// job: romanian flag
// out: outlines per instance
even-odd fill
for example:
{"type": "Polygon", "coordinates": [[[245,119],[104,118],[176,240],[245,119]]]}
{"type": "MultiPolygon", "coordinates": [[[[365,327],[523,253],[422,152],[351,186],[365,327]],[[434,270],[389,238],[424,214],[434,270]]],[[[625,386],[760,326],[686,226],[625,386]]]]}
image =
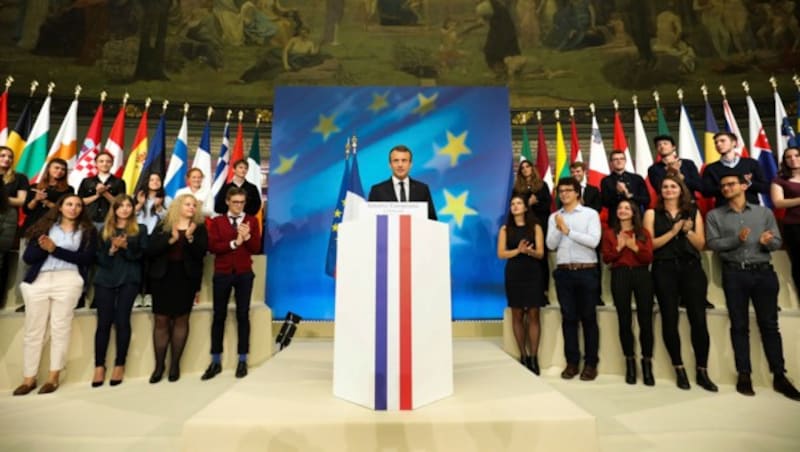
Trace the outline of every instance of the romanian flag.
{"type": "MultiPolygon", "coordinates": [[[[76,98],[71,104],[47,155],[46,160],[48,162],[53,159],[60,158],[68,162],[68,168],[74,168],[78,151],[77,146],[77,119],[78,101],[76,98]]],[[[46,165],[42,164],[41,168],[32,183],[34,183],[41,179],[46,165]]]]}
{"type": "Polygon", "coordinates": [[[557,184],[561,178],[570,177],[569,164],[563,133],[560,120],[556,119],[556,162],[555,183],[557,184]]]}
{"type": "Polygon", "coordinates": [[[132,150],[127,160],[122,178],[125,181],[127,194],[134,195],[137,187],[137,183],[144,163],[147,156],[148,143],[147,130],[147,120],[149,105],[149,101],[145,106],[137,131],[134,141],[132,150]]]}
{"type": "Polygon", "coordinates": [[[29,180],[34,181],[46,160],[48,151],[47,144],[50,120],[50,113],[51,97],[49,93],[44,102],[36,119],[17,162],[15,170],[27,176],[29,180]]]}

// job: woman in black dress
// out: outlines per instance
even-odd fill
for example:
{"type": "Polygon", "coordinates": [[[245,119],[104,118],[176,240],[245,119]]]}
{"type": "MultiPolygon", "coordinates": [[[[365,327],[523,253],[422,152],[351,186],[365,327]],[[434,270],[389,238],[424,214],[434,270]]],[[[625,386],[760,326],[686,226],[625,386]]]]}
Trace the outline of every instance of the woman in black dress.
{"type": "Polygon", "coordinates": [[[168,345],[171,349],[171,359],[168,379],[173,382],[180,378],[179,362],[189,333],[189,318],[196,293],[199,289],[203,270],[203,259],[206,253],[208,237],[197,201],[192,195],[186,194],[177,197],[171,204],[163,221],[158,224],[149,239],[147,255],[150,259],[148,274],[153,295],[154,330],[153,335],[156,366],[149,383],[156,383],[161,380],[165,367],[165,359],[168,345]]]}
{"type": "Polygon", "coordinates": [[[519,195],[513,195],[510,202],[510,210],[505,224],[500,229],[498,235],[497,254],[500,259],[507,259],[505,270],[505,288],[508,304],[511,309],[514,336],[520,351],[520,361],[533,372],[538,375],[539,371],[537,356],[540,332],[539,308],[544,305],[544,299],[540,276],[541,270],[541,261],[544,255],[544,237],[541,226],[527,206],[526,199],[519,195]]]}
{"type": "MultiPolygon", "coordinates": [[[[530,210],[542,227],[543,236],[547,236],[547,220],[551,212],[552,200],[550,189],[540,176],[537,170],[529,160],[523,160],[519,164],[513,188],[513,195],[520,195],[526,202],[530,210]]],[[[548,304],[547,296],[550,278],[549,263],[547,257],[547,251],[542,259],[540,267],[541,289],[544,295],[544,303],[548,304]]]]}

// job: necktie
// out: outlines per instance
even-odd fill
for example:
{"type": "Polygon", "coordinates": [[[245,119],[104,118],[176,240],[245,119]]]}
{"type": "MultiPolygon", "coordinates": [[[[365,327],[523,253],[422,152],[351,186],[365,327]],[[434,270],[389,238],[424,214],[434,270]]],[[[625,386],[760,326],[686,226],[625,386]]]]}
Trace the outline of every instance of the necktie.
{"type": "Polygon", "coordinates": [[[404,187],[404,182],[402,181],[399,182],[400,194],[400,202],[406,202],[407,200],[406,193],[404,187]]]}
{"type": "Polygon", "coordinates": [[[239,217],[235,216],[231,216],[229,217],[232,223],[231,223],[234,229],[237,229],[238,227],[239,217]]]}

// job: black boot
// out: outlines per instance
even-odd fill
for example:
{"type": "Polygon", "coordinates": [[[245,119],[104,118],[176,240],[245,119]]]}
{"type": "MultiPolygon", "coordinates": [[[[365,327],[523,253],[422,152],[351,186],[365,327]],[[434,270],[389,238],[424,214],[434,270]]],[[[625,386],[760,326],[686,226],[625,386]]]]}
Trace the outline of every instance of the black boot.
{"type": "Polygon", "coordinates": [[[642,369],[643,383],[648,386],[654,386],[655,382],[652,370],[652,358],[643,358],[641,361],[642,369]]]}
{"type": "Polygon", "coordinates": [[[532,372],[538,376],[539,374],[540,376],[540,370],[537,356],[531,356],[529,357],[528,358],[528,367],[532,372]]]}
{"type": "Polygon", "coordinates": [[[625,360],[626,364],[625,381],[626,383],[631,385],[636,383],[636,368],[635,359],[632,357],[626,357],[625,360]]]}
{"type": "Polygon", "coordinates": [[[708,391],[713,392],[718,392],[718,387],[711,381],[705,368],[698,367],[697,370],[696,381],[698,385],[708,391]]]}
{"type": "Polygon", "coordinates": [[[686,390],[690,389],[690,385],[687,374],[684,367],[675,367],[676,377],[676,383],[678,388],[686,390]]]}

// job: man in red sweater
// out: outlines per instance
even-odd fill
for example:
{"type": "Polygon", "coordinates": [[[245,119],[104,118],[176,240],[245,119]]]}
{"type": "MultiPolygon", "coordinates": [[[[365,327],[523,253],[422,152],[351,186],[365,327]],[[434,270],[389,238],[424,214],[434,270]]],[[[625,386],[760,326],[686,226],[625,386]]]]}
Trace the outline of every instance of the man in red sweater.
{"type": "Polygon", "coordinates": [[[209,241],[209,251],[215,255],[215,267],[213,281],[213,306],[214,312],[211,333],[211,348],[212,362],[202,376],[202,380],[209,380],[221,372],[221,356],[223,348],[224,327],[231,290],[235,289],[235,297],[238,334],[238,348],[239,360],[236,370],[235,377],[241,378],[247,375],[247,355],[249,351],[249,335],[250,329],[249,312],[254,276],[251,255],[259,253],[261,239],[260,230],[255,217],[245,214],[244,209],[248,194],[241,188],[231,187],[225,195],[225,202],[228,208],[227,213],[211,219],[208,231],[209,241]]]}

